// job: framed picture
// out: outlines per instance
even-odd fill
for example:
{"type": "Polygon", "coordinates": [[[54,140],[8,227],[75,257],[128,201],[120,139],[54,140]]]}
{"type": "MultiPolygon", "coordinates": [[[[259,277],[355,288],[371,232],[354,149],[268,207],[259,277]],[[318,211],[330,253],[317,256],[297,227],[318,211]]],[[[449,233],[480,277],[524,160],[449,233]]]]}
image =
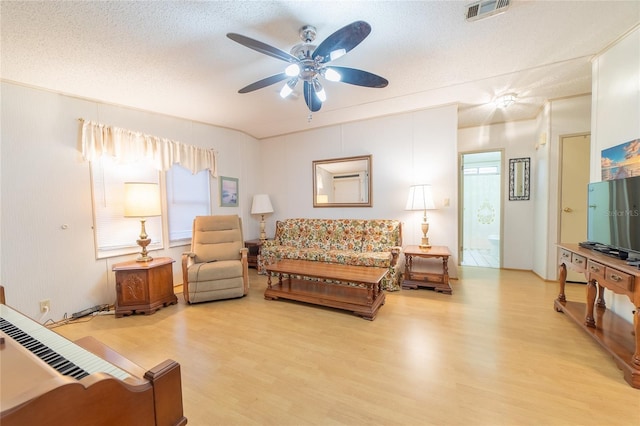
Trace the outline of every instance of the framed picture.
{"type": "Polygon", "coordinates": [[[640,139],[636,139],[601,151],[601,180],[611,180],[618,179],[640,175],[640,139]]]}
{"type": "Polygon", "coordinates": [[[238,189],[238,178],[225,177],[221,176],[220,179],[220,205],[223,207],[237,207],[239,194],[238,189]]]}

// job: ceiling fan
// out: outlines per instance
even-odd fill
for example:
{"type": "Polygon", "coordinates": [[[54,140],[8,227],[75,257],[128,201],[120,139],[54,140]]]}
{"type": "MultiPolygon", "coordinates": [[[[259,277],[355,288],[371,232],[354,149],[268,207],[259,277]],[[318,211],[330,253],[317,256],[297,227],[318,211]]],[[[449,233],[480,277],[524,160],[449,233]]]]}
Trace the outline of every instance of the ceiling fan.
{"type": "Polygon", "coordinates": [[[319,110],[326,99],[326,94],[320,81],[320,77],[330,81],[341,82],[365,87],[382,88],[388,86],[388,81],[384,78],[366,71],[350,68],[326,65],[331,61],[343,56],[363,41],[371,31],[371,26],[363,21],[356,21],[336,31],[317,46],[311,44],[316,36],[316,28],[309,25],[303,26],[299,32],[302,42],[293,47],[289,53],[256,40],[236,33],[228,33],[227,37],[234,41],[256,51],[289,63],[284,72],[267,77],[240,89],[238,93],[248,93],[288,79],[280,92],[280,97],[285,98],[291,94],[299,81],[303,81],[305,101],[310,111],[315,112],[319,110]]]}

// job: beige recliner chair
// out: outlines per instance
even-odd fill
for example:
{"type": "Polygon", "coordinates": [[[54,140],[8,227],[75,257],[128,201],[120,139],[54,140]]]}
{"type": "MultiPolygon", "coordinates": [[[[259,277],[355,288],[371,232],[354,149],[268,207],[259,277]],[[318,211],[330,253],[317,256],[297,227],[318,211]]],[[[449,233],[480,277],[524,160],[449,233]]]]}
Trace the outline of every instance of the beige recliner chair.
{"type": "Polygon", "coordinates": [[[218,216],[198,216],[194,218],[191,251],[182,254],[183,292],[186,303],[191,303],[241,297],[247,294],[249,289],[247,251],[244,245],[241,220],[237,215],[220,215],[218,216]]]}

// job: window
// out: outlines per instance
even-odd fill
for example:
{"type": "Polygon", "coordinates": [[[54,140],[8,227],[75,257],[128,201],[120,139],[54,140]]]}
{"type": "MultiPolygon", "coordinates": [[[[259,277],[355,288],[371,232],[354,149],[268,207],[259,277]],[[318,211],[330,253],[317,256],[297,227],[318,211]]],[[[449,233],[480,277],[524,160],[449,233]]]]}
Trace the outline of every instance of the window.
{"type": "Polygon", "coordinates": [[[200,215],[209,215],[211,211],[210,194],[210,175],[208,170],[204,170],[194,175],[188,170],[178,165],[174,165],[166,174],[166,189],[169,241],[171,246],[181,245],[189,242],[191,238],[194,217],[200,215]]]}
{"type": "MultiPolygon", "coordinates": [[[[136,242],[141,230],[140,219],[124,217],[124,183],[129,181],[160,183],[161,174],[149,163],[140,163],[120,164],[111,158],[105,156],[91,163],[91,168],[96,254],[97,259],[137,253],[141,250],[136,242]]],[[[194,175],[188,170],[175,164],[166,174],[166,189],[162,205],[166,207],[161,217],[146,218],[145,229],[152,241],[147,250],[164,249],[163,224],[167,226],[169,246],[187,245],[191,240],[193,218],[197,215],[209,215],[211,211],[210,196],[210,175],[208,170],[204,170],[194,175]]]]}
{"type": "MultiPolygon", "coordinates": [[[[96,254],[97,259],[139,252],[140,248],[136,242],[141,230],[140,219],[124,217],[124,182],[130,181],[137,182],[150,182],[159,183],[159,172],[150,165],[141,163],[120,164],[115,162],[112,158],[105,156],[91,163],[91,167],[96,254]]],[[[163,248],[162,231],[162,222],[160,217],[147,218],[145,226],[147,234],[152,241],[147,250],[163,248]]]]}

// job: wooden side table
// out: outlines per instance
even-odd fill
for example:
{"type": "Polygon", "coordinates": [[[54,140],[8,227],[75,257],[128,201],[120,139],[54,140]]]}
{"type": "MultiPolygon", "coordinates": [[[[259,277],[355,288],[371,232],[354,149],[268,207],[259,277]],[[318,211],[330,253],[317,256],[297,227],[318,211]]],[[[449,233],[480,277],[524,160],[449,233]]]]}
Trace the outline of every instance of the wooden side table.
{"type": "Polygon", "coordinates": [[[116,318],[136,313],[151,314],[163,307],[177,303],[177,297],[174,292],[172,265],[174,260],[167,257],[152,259],[154,260],[147,262],[130,261],[114,264],[112,268],[115,272],[117,296],[115,314],[116,318]]]}
{"type": "MultiPolygon", "coordinates": [[[[447,246],[433,246],[427,249],[422,249],[416,245],[404,247],[403,251],[405,256],[405,275],[402,286],[403,289],[415,289],[419,287],[431,288],[438,292],[448,294],[452,294],[452,290],[449,283],[448,264],[448,259],[451,255],[447,246]],[[431,259],[442,258],[441,266],[434,270],[433,267],[429,270],[415,270],[414,258],[431,259]]],[[[426,262],[420,262],[427,266],[426,262]]]]}
{"type": "Polygon", "coordinates": [[[252,240],[248,240],[243,243],[248,250],[248,256],[247,254],[248,262],[248,266],[258,269],[258,257],[260,254],[260,248],[262,244],[261,239],[256,239],[252,240]]]}

